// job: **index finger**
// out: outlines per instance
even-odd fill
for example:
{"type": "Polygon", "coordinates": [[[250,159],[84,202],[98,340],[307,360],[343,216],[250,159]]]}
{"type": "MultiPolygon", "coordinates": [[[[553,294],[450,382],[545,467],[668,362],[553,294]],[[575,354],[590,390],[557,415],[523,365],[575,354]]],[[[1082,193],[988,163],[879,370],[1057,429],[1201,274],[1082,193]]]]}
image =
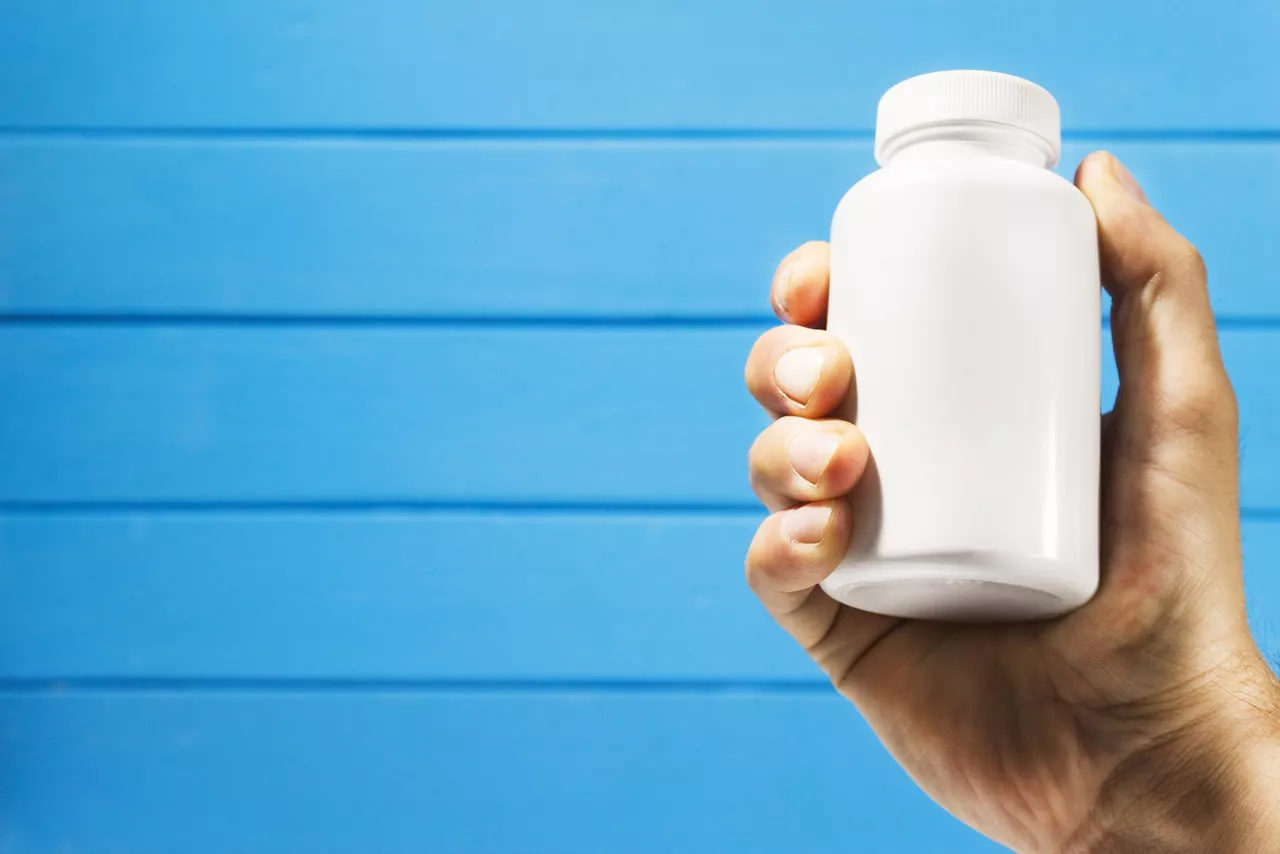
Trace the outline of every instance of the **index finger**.
{"type": "Polygon", "coordinates": [[[771,302],[776,314],[783,322],[815,328],[823,328],[826,320],[829,282],[829,243],[822,241],[811,241],[802,245],[786,256],[780,264],[773,280],[771,291],[771,302]]]}

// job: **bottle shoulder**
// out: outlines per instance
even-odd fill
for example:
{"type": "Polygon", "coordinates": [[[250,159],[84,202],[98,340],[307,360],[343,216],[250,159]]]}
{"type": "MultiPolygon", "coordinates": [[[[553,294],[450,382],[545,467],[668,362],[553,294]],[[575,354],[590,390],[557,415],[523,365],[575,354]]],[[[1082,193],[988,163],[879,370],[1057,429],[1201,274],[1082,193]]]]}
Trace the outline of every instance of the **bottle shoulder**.
{"type": "Polygon", "coordinates": [[[951,161],[943,159],[909,164],[892,164],[868,174],[849,189],[839,203],[835,216],[837,221],[844,215],[869,208],[880,212],[901,205],[931,205],[942,199],[952,199],[974,204],[1021,206],[1033,199],[1040,204],[1047,204],[1064,209],[1067,215],[1091,223],[1095,220],[1092,206],[1080,190],[1070,181],[1053,171],[1006,158],[985,157],[951,161]]]}

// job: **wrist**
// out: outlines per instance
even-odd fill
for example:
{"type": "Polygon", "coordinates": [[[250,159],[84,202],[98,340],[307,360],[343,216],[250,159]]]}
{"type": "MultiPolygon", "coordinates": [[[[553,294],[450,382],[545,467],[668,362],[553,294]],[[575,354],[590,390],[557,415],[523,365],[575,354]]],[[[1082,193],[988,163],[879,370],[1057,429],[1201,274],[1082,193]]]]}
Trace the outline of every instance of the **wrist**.
{"type": "Polygon", "coordinates": [[[1087,823],[1062,849],[1065,854],[1134,854],[1138,852],[1252,852],[1280,850],[1280,685],[1261,661],[1261,671],[1230,691],[1216,691],[1215,708],[1176,728],[1127,755],[1108,775],[1087,823]]]}

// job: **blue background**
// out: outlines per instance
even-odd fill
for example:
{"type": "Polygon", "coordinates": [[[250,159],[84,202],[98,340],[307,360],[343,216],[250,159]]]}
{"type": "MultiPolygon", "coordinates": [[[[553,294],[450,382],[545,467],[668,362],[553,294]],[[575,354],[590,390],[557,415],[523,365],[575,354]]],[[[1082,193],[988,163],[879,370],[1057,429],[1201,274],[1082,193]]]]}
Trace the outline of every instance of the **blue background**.
{"type": "Polygon", "coordinates": [[[742,388],[741,365],[752,339],[769,324],[767,285],[778,258],[802,240],[822,237],[840,194],[868,169],[875,101],[888,84],[946,67],[987,67],[1031,77],[1059,97],[1066,129],[1065,171],[1094,147],[1114,149],[1207,257],[1224,349],[1241,397],[1246,561],[1254,625],[1268,648],[1280,613],[1280,144],[1280,4],[1086,0],[1064,5],[1005,0],[769,3],[746,0],[475,2],[236,0],[0,0],[0,852],[982,852],[996,850],[923,797],[809,663],[767,619],[741,582],[741,557],[760,514],[746,485],[745,450],[764,420],[742,388]]]}

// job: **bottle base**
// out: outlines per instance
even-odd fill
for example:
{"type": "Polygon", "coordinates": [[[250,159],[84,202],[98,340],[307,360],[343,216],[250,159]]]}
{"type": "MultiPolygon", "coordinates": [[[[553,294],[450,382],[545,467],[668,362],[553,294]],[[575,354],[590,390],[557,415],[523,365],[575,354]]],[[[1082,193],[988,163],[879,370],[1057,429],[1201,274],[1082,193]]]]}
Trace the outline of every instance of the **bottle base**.
{"type": "Polygon", "coordinates": [[[1080,578],[1081,566],[1062,561],[1039,558],[1014,558],[997,554],[972,552],[890,558],[847,560],[821,584],[824,590],[836,600],[865,611],[903,618],[963,622],[1030,621],[1060,616],[1082,606],[1092,595],[1095,585],[1085,589],[1065,583],[1063,579],[1080,578]]]}

